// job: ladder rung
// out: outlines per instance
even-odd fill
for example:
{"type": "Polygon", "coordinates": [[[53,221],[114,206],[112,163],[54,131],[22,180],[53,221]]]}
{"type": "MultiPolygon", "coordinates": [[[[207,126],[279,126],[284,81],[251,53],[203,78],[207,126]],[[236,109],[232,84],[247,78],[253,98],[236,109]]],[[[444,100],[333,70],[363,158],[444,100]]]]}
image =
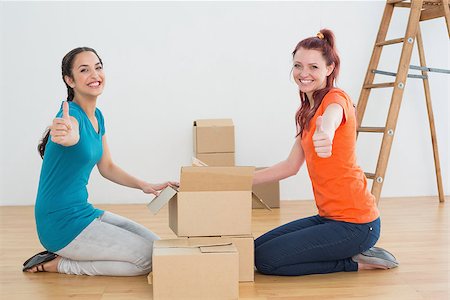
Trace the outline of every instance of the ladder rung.
{"type": "Polygon", "coordinates": [[[382,46],[394,44],[400,43],[404,42],[404,38],[398,38],[396,39],[388,40],[381,42],[376,43],[376,46],[382,46]]]}
{"type": "Polygon", "coordinates": [[[411,8],[411,2],[398,2],[400,3],[395,3],[394,5],[395,7],[406,8],[411,8]]]}
{"type": "Polygon", "coordinates": [[[385,129],[385,127],[360,127],[356,130],[359,132],[363,132],[380,133],[384,133],[385,129]]]}
{"type": "Polygon", "coordinates": [[[390,82],[386,83],[382,83],[372,84],[367,84],[363,86],[364,89],[381,88],[394,87],[395,83],[396,82],[390,82]]]}
{"type": "Polygon", "coordinates": [[[410,65],[409,68],[412,69],[424,71],[430,72],[434,72],[450,74],[450,70],[434,68],[424,67],[412,65],[410,65]]]}
{"type": "Polygon", "coordinates": [[[406,0],[387,0],[387,3],[390,4],[395,4],[396,3],[403,2],[406,0]]]}
{"type": "MultiPolygon", "coordinates": [[[[372,73],[385,75],[397,77],[397,73],[384,71],[378,70],[372,70],[372,73]]],[[[425,75],[413,74],[408,74],[407,77],[410,78],[415,78],[426,79],[429,77],[425,75]]]]}
{"type": "Polygon", "coordinates": [[[365,176],[369,179],[375,179],[375,175],[376,174],[372,173],[365,172],[365,176]]]}

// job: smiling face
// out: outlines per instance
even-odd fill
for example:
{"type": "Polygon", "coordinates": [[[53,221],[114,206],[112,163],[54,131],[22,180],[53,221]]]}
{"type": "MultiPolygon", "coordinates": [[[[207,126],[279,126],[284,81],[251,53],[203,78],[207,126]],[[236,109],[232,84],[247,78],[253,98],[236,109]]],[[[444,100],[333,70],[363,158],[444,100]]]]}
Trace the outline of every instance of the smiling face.
{"type": "Polygon", "coordinates": [[[105,77],[102,64],[96,54],[90,51],[85,51],[77,54],[73,62],[72,69],[72,77],[68,76],[63,77],[68,85],[73,88],[75,94],[75,98],[86,99],[94,99],[103,92],[105,81],[105,77]]]}
{"type": "Polygon", "coordinates": [[[334,68],[334,64],[327,66],[325,60],[320,51],[312,49],[299,48],[294,57],[293,76],[295,81],[299,87],[300,91],[306,94],[311,102],[312,98],[312,94],[316,91],[326,87],[327,78],[332,72],[334,68]]]}

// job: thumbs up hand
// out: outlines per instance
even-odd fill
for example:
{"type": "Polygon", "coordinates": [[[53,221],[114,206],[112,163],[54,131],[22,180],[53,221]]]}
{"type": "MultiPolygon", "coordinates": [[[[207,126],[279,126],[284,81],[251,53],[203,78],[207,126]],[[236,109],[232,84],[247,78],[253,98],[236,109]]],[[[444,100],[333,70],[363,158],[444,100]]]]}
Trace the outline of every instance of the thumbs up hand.
{"type": "Polygon", "coordinates": [[[63,114],[62,118],[56,118],[54,119],[50,128],[51,141],[58,144],[65,146],[70,146],[75,145],[77,142],[78,144],[79,136],[78,124],[75,118],[71,117],[69,113],[69,106],[66,100],[63,104],[63,114]]]}
{"type": "Polygon", "coordinates": [[[314,134],[312,138],[314,147],[318,157],[325,158],[329,158],[332,154],[332,138],[330,138],[329,134],[324,131],[322,125],[323,121],[323,117],[319,116],[316,120],[316,129],[314,134]]]}

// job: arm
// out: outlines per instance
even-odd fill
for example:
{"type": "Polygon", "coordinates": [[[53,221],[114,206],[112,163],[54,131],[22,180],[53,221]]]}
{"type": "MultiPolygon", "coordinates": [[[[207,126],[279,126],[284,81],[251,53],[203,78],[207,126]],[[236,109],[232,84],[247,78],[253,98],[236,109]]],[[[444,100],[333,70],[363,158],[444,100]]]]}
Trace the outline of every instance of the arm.
{"type": "Polygon", "coordinates": [[[315,150],[318,156],[324,158],[330,157],[332,154],[332,144],[336,129],[339,127],[342,122],[343,116],[343,108],[339,104],[333,103],[326,107],[326,109],[323,115],[318,117],[316,121],[316,130],[313,136],[313,143],[315,147],[315,150]]]}
{"type": "Polygon", "coordinates": [[[254,185],[260,184],[268,182],[278,181],[297,174],[300,168],[303,164],[305,160],[305,156],[300,141],[302,137],[298,136],[295,142],[287,159],[276,164],[268,168],[263,169],[255,172],[255,175],[253,181],[254,185]]]}
{"type": "Polygon", "coordinates": [[[101,158],[97,165],[99,171],[102,176],[107,179],[115,183],[132,188],[141,189],[145,193],[150,193],[158,195],[158,191],[162,190],[169,185],[179,185],[174,182],[167,182],[160,184],[152,184],[141,180],[128,174],[113,162],[111,156],[105,135],[103,135],[102,140],[103,149],[103,153],[101,158]]]}

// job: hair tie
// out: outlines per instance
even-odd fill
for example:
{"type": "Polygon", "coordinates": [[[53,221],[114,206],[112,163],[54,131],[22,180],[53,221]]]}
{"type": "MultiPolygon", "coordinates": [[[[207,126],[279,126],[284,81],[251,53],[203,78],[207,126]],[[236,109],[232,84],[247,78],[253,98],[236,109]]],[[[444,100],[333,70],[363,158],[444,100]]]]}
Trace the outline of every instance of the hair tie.
{"type": "Polygon", "coordinates": [[[323,33],[319,32],[318,32],[316,36],[317,37],[322,40],[324,39],[324,37],[323,33]]]}

